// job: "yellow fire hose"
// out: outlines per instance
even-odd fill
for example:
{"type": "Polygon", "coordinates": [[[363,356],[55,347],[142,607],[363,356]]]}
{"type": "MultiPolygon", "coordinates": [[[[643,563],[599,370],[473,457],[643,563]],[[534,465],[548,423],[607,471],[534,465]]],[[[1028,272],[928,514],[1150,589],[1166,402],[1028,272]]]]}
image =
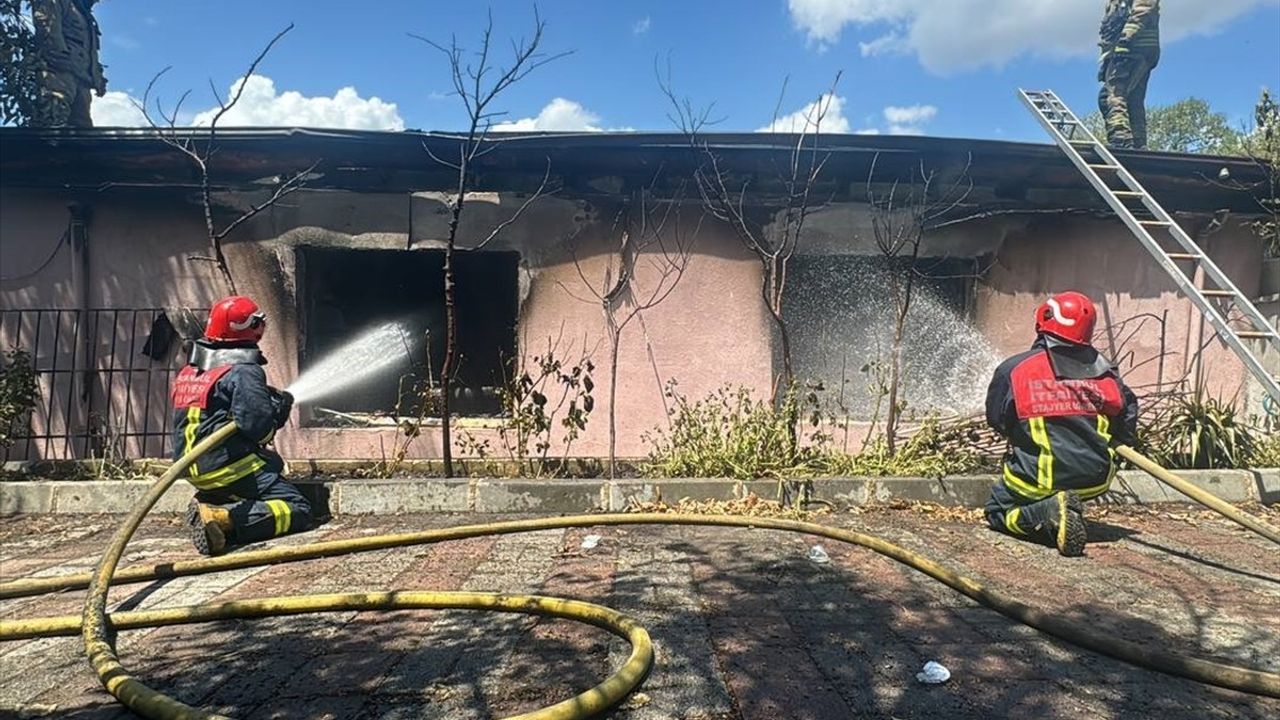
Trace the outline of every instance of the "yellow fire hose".
{"type": "Polygon", "coordinates": [[[1280,544],[1280,529],[1241,511],[1214,495],[1195,486],[1162,467],[1129,446],[1122,445],[1117,447],[1117,453],[1136,466],[1172,488],[1233,521],[1274,542],[1280,544]]]}
{"type": "MultiPolygon", "coordinates": [[[[589,623],[629,640],[633,652],[622,667],[595,688],[552,706],[517,716],[521,720],[578,720],[596,715],[616,705],[644,680],[654,661],[648,633],[632,619],[606,607],[577,601],[536,596],[448,592],[390,592],[267,598],[138,612],[105,613],[110,582],[121,584],[259,566],[472,537],[563,528],[620,525],[685,525],[742,527],[797,532],[862,546],[916,569],[1008,617],[1079,646],[1146,668],[1244,692],[1280,698],[1280,674],[1177,655],[1123,640],[1025,604],[956,573],[923,556],[872,535],[786,519],[656,514],[602,514],[503,522],[269,549],[194,561],[128,568],[115,572],[125,546],[153,504],[198,457],[235,431],[231,425],[205,439],[172,466],[137,504],[116,533],[94,573],[0,584],[0,598],[23,597],[61,589],[89,588],[82,618],[70,616],[0,622],[0,640],[82,634],[89,660],[106,689],[136,713],[151,718],[219,718],[149,688],[122,667],[109,639],[110,631],[228,619],[268,617],[325,611],[415,608],[482,609],[552,616],[589,623]]],[[[1219,501],[1210,507],[1264,534],[1275,530],[1219,501]]],[[[1125,457],[1141,455],[1123,447],[1125,457]]]]}

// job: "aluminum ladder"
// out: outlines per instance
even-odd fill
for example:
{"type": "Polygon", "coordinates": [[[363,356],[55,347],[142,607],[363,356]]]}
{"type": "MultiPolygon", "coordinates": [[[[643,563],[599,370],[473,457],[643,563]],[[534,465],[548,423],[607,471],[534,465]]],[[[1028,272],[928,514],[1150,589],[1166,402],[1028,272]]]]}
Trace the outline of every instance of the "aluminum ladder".
{"type": "Polygon", "coordinates": [[[1029,91],[1019,89],[1020,98],[1071,161],[1175,282],[1180,290],[1197,306],[1221,338],[1235,353],[1273,401],[1280,403],[1280,378],[1270,374],[1248,345],[1248,341],[1261,342],[1280,350],[1280,334],[1195,242],[1117,160],[1103,143],[1099,142],[1053,91],[1029,91]],[[1174,241],[1177,247],[1169,249],[1151,232],[1158,232],[1174,241]],[[1239,315],[1231,319],[1248,329],[1235,329],[1227,318],[1233,307],[1239,315]],[[1197,268],[1201,271],[1203,287],[1197,287],[1195,277],[1197,268]]]}

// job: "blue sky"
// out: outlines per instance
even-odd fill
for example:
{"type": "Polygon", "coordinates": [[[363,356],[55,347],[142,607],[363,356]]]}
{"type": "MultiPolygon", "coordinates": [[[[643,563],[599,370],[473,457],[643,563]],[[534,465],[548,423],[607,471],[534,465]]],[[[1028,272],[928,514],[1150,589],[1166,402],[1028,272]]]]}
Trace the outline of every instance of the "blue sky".
{"type": "MultiPolygon", "coordinates": [[[[715,101],[721,130],[755,130],[769,124],[783,78],[790,76],[783,114],[799,111],[826,91],[837,71],[843,71],[827,129],[1042,141],[1042,133],[1015,99],[1016,87],[1054,88],[1082,115],[1096,104],[1095,32],[1104,0],[685,0],[681,2],[544,1],[538,6],[547,23],[546,50],[574,53],[539,70],[500,98],[508,120],[525,129],[613,129],[668,130],[667,108],[653,78],[654,59],[670,57],[676,86],[699,103],[715,101]]],[[[111,96],[94,106],[97,124],[137,124],[127,96],[139,96],[154,73],[172,64],[160,87],[164,99],[192,90],[182,122],[199,122],[199,112],[213,106],[209,78],[224,92],[273,34],[291,22],[297,24],[261,65],[232,124],[313,125],[372,128],[458,129],[464,119],[449,85],[447,64],[439,53],[407,35],[411,32],[444,41],[454,32],[466,46],[474,45],[489,9],[485,3],[379,0],[358,5],[334,0],[222,0],[218,3],[107,0],[97,6],[111,96]]],[[[1160,104],[1196,94],[1243,123],[1261,87],[1280,88],[1280,0],[1166,0],[1162,23],[1165,51],[1151,82],[1148,103],[1160,104]]],[[[493,2],[494,29],[504,51],[507,39],[527,34],[533,19],[531,2],[493,2]]]]}

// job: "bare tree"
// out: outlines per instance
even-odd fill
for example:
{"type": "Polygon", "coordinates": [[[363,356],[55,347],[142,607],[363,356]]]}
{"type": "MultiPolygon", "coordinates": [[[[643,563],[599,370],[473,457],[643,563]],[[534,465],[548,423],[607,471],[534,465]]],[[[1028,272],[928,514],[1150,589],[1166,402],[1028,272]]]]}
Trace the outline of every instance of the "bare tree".
{"type": "Polygon", "coordinates": [[[917,168],[912,168],[905,177],[895,177],[888,185],[887,191],[877,194],[874,183],[879,154],[873,157],[866,184],[867,201],[872,213],[872,227],[875,244],[886,264],[885,275],[892,307],[892,331],[886,389],[887,399],[885,432],[888,451],[892,454],[895,450],[903,404],[900,398],[904,364],[903,349],[908,323],[918,281],[928,276],[918,267],[923,239],[926,231],[962,204],[970,194],[973,184],[968,172],[971,157],[950,183],[940,185],[936,170],[927,169],[922,161],[917,168]]]}
{"type": "MultiPolygon", "coordinates": [[[[506,112],[493,110],[493,103],[509,88],[543,65],[570,54],[566,52],[550,55],[540,52],[546,25],[535,8],[533,36],[510,43],[511,58],[506,66],[496,64],[493,56],[493,19],[491,11],[477,50],[469,53],[454,35],[447,45],[416,35],[410,35],[442,53],[448,61],[454,96],[459,98],[467,114],[468,131],[455,137],[458,141],[458,159],[454,161],[438,157],[424,142],[424,148],[433,161],[457,172],[456,188],[448,200],[450,216],[444,252],[443,275],[446,329],[445,356],[440,369],[442,428],[442,448],[445,477],[453,477],[452,449],[450,423],[450,396],[453,376],[458,362],[454,261],[459,225],[474,181],[474,165],[477,159],[498,148],[501,141],[488,136],[495,120],[506,112]]],[[[481,249],[519,219],[527,208],[546,193],[550,174],[550,159],[542,182],[511,217],[495,226],[472,250],[481,249]]]]}
{"type": "MultiPolygon", "coordinates": [[[[704,208],[709,215],[729,225],[743,246],[757,257],[762,269],[761,297],[771,317],[778,339],[783,371],[774,378],[771,399],[775,407],[789,406],[792,451],[798,447],[796,432],[798,408],[783,401],[794,389],[795,379],[789,332],[783,308],[789,262],[796,250],[809,214],[817,206],[815,192],[830,154],[822,145],[823,124],[830,109],[840,77],[838,72],[828,90],[807,108],[799,128],[790,128],[789,151],[783,164],[777,167],[776,179],[782,190],[781,208],[765,217],[757,207],[748,204],[748,194],[763,191],[751,187],[751,178],[738,178],[728,171],[715,151],[700,135],[701,129],[710,123],[711,106],[698,111],[688,99],[680,98],[672,88],[669,65],[667,74],[657,73],[659,86],[672,108],[669,118],[686,137],[696,157],[695,184],[704,208]]],[[[787,88],[784,81],[771,125],[771,130],[779,130],[779,114],[787,88]]]]}
{"type": "Polygon", "coordinates": [[[160,140],[183,154],[191,163],[199,175],[201,201],[211,256],[194,256],[190,259],[215,262],[231,294],[238,292],[223,250],[223,241],[238,227],[302,187],[319,164],[319,159],[306,168],[292,174],[273,178],[274,189],[264,201],[254,203],[232,220],[219,227],[214,217],[211,182],[211,165],[217,150],[218,123],[239,102],[249,80],[275,44],[294,27],[293,23],[276,34],[251,63],[230,96],[224,100],[211,78],[208,85],[219,107],[214,114],[203,137],[177,131],[177,123],[182,106],[190,94],[190,90],[184,91],[171,110],[166,113],[157,96],[153,109],[151,103],[153,90],[160,79],[172,66],[166,67],[154,76],[148,84],[138,108],[151,128],[156,131],[160,140]]]}
{"type": "Polygon", "coordinates": [[[691,260],[693,243],[704,216],[700,213],[693,229],[687,232],[681,225],[681,213],[687,183],[681,182],[671,198],[655,199],[654,191],[662,174],[660,168],[649,187],[636,191],[619,214],[612,229],[617,235],[617,252],[609,257],[602,278],[595,280],[588,277],[572,238],[569,245],[576,271],[592,299],[582,298],[561,284],[564,290],[576,299],[598,305],[602,311],[609,348],[609,452],[608,469],[610,480],[616,476],[618,358],[622,334],[629,324],[666,300],[681,280],[691,260]],[[643,273],[646,266],[652,274],[643,273]]]}

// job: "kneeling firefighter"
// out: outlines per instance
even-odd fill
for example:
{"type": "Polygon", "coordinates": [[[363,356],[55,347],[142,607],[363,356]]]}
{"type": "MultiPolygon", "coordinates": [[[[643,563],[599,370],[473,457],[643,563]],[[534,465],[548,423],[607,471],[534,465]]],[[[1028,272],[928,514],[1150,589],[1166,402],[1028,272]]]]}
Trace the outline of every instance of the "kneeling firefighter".
{"type": "Polygon", "coordinates": [[[1088,297],[1077,292],[1064,292],[1051,297],[1036,310],[1036,339],[1030,350],[1007,359],[996,369],[986,397],[987,424],[1011,442],[1003,462],[1003,479],[994,486],[984,514],[991,528],[1055,546],[1063,556],[1081,556],[1087,540],[1082,501],[1100,496],[1108,490],[1116,469],[1114,445],[1131,443],[1137,428],[1138,406],[1136,397],[1122,381],[1115,367],[1091,345],[1097,312],[1088,297]]]}
{"type": "Polygon", "coordinates": [[[186,515],[195,548],[204,555],[219,555],[231,545],[245,544],[308,529],[311,521],[311,506],[296,487],[282,479],[284,464],[279,454],[268,447],[277,430],[287,422],[294,400],[291,395],[268,386],[263,366],[267,361],[257,346],[265,331],[266,318],[254,301],[240,295],[220,299],[211,309],[203,337],[195,343],[187,366],[178,373],[173,390],[175,460],[227,423],[234,421],[239,430],[221,445],[204,454],[189,468],[187,480],[198,489],[186,515]]]}

